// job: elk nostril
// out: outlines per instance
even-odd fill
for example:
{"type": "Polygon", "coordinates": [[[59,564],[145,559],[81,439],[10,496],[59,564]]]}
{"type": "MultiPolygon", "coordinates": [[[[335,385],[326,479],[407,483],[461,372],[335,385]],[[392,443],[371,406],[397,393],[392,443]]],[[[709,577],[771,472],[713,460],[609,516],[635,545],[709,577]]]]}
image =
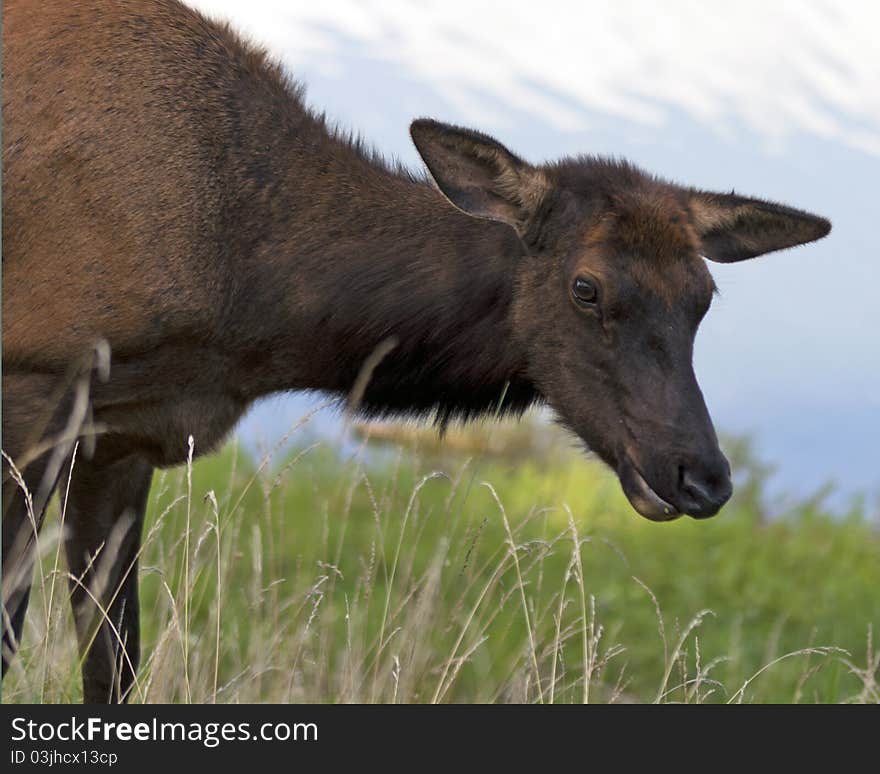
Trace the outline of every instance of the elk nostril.
{"type": "Polygon", "coordinates": [[[701,504],[722,504],[729,499],[732,489],[729,476],[710,476],[700,477],[689,471],[679,468],[679,490],[692,499],[701,504]]]}
{"type": "Polygon", "coordinates": [[[680,486],[680,490],[694,499],[701,502],[709,501],[713,499],[709,493],[708,487],[699,481],[689,472],[680,467],[679,470],[680,486]]]}

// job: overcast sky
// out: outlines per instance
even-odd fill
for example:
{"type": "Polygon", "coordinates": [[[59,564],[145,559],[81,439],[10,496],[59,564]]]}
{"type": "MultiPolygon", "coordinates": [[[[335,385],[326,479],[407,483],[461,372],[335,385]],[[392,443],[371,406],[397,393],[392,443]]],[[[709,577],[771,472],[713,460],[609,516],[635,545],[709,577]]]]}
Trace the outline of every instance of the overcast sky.
{"type": "MultiPolygon", "coordinates": [[[[281,59],[290,72],[306,83],[308,103],[361,134],[386,153],[418,165],[406,131],[412,117],[426,115],[477,127],[494,135],[534,162],[580,151],[625,156],[655,172],[684,183],[777,199],[831,217],[835,229],[820,243],[733,266],[710,265],[721,291],[697,339],[696,366],[707,401],[721,431],[753,433],[760,451],[777,466],[776,486],[806,494],[830,478],[839,482],[839,503],[854,492],[880,493],[880,311],[877,237],[880,166],[880,2],[689,2],[461,2],[457,0],[300,2],[293,0],[189,0],[191,5],[230,21],[281,59]]],[[[272,399],[244,421],[242,436],[272,442],[303,409],[303,400],[272,399]]]]}

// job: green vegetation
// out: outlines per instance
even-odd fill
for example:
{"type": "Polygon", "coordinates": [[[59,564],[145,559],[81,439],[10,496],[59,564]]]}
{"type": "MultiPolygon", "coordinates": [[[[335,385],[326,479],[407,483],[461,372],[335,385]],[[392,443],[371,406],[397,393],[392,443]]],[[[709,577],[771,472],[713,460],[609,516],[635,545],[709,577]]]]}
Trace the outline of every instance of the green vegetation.
{"type": "MultiPolygon", "coordinates": [[[[716,519],[655,524],[638,517],[626,503],[613,476],[561,440],[528,424],[478,428],[470,437],[490,440],[479,447],[460,432],[439,445],[426,434],[402,431],[344,458],[327,447],[302,445],[284,461],[258,470],[233,447],[195,463],[189,484],[186,469],[158,473],[151,496],[141,566],[143,659],[135,701],[460,702],[701,701],[796,702],[880,701],[877,635],[880,629],[880,530],[861,507],[842,519],[825,512],[819,498],[778,509],[764,500],[762,471],[741,443],[733,451],[739,493],[716,519]]],[[[56,565],[58,505],[41,539],[41,561],[22,651],[4,685],[4,701],[77,701],[81,693],[63,564],[56,565]]]]}

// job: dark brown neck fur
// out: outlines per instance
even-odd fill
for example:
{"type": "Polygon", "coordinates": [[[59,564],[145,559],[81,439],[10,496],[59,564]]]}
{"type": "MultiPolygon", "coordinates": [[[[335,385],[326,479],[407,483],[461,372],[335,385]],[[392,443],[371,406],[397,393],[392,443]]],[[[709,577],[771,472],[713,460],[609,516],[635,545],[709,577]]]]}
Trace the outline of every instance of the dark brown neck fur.
{"type": "Polygon", "coordinates": [[[520,375],[520,358],[510,333],[508,317],[517,260],[523,248],[510,227],[469,217],[453,208],[427,181],[386,163],[355,140],[339,135],[303,106],[300,94],[276,69],[262,64],[239,68],[228,109],[235,136],[224,138],[228,190],[240,192],[221,212],[223,243],[235,246],[228,259],[237,279],[226,298],[222,334],[238,358],[238,366],[230,375],[231,387],[247,400],[284,389],[317,389],[347,394],[370,357],[383,342],[396,343],[371,375],[361,407],[372,413],[425,413],[437,408],[439,418],[464,417],[496,407],[505,393],[504,409],[521,410],[537,397],[520,375]]]}
{"type": "Polygon", "coordinates": [[[52,25],[13,40],[16,59],[26,63],[10,72],[12,103],[4,90],[4,105],[16,119],[4,124],[4,218],[17,225],[4,240],[4,372],[61,374],[99,339],[107,340],[112,355],[109,381],[93,384],[94,417],[127,449],[146,449],[158,465],[184,460],[187,434],[194,434],[202,451],[216,446],[252,400],[276,391],[314,389],[347,396],[376,347],[392,339],[396,344],[373,372],[360,407],[371,413],[427,414],[436,409],[440,420],[493,409],[505,393],[505,410],[522,410],[537,396],[521,375],[522,358],[510,332],[509,309],[521,245],[511,228],[461,214],[429,183],[383,161],[306,109],[299,89],[268,58],[232,33],[173,0],[144,0],[135,4],[52,3],[52,25]],[[41,140],[61,121],[66,128],[62,143],[41,140]],[[41,52],[49,47],[59,67],[40,69],[41,52]],[[49,105],[26,96],[54,94],[49,105]],[[46,309],[52,309],[52,326],[43,322],[46,309]]]}

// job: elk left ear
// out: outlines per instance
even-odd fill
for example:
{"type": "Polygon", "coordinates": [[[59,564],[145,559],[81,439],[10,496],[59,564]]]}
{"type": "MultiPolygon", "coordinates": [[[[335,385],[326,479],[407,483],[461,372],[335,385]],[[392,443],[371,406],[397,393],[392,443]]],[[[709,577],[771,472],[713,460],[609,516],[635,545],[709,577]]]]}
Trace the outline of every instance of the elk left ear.
{"type": "Polygon", "coordinates": [[[419,119],[412,122],[410,132],[414,143],[439,189],[452,204],[464,212],[475,217],[500,221],[512,226],[521,235],[525,232],[550,187],[544,173],[516,156],[500,143],[485,134],[427,119],[419,119]]]}
{"type": "Polygon", "coordinates": [[[766,253],[810,242],[827,236],[832,224],[825,218],[779,204],[757,199],[746,198],[733,194],[722,194],[691,190],[688,195],[692,222],[701,240],[701,252],[706,258],[723,263],[740,261],[766,253]]]}

